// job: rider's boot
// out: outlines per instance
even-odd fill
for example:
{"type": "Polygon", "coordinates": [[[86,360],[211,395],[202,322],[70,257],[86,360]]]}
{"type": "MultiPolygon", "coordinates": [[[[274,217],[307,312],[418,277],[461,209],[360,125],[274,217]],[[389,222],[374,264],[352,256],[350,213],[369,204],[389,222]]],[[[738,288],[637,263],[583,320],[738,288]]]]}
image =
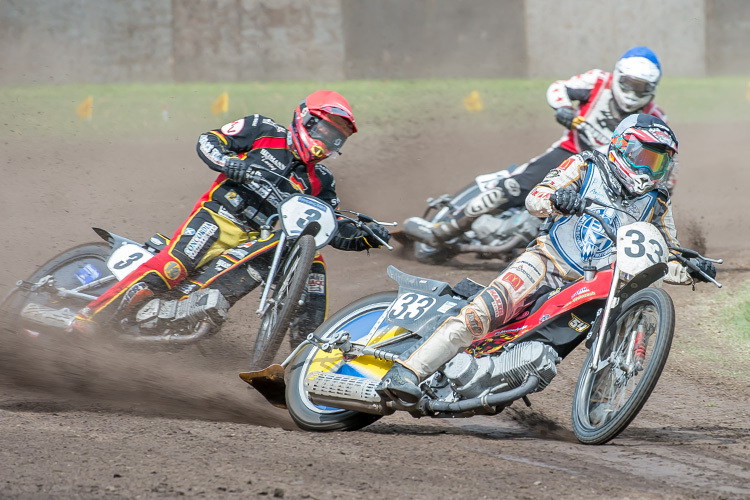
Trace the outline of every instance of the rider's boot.
{"type": "Polygon", "coordinates": [[[105,296],[100,297],[79,311],[74,319],[66,329],[67,332],[75,332],[87,335],[92,335],[102,332],[110,327],[119,328],[120,322],[140,305],[144,304],[160,290],[159,284],[154,285],[149,276],[133,283],[117,296],[103,300],[105,296]]]}
{"type": "Polygon", "coordinates": [[[92,319],[92,312],[90,308],[85,307],[77,313],[75,317],[65,330],[66,333],[77,333],[86,336],[94,336],[98,334],[100,329],[98,323],[92,319]]]}
{"type": "Polygon", "coordinates": [[[421,398],[423,394],[419,386],[419,380],[416,374],[398,362],[395,362],[391,368],[386,374],[379,385],[377,389],[388,391],[406,403],[411,404],[418,402],[421,398]]]}
{"type": "Polygon", "coordinates": [[[421,398],[422,392],[419,388],[419,383],[426,379],[457,354],[468,347],[474,339],[487,333],[490,322],[489,312],[483,302],[473,302],[462,309],[458,315],[450,317],[439,326],[429,337],[425,337],[413,347],[402,354],[394,365],[385,376],[376,390],[386,389],[408,403],[415,403],[421,398]]]}
{"type": "Polygon", "coordinates": [[[412,217],[404,220],[404,233],[416,240],[433,247],[443,246],[448,241],[458,236],[470,228],[473,219],[466,217],[460,219],[456,218],[450,218],[440,222],[434,223],[426,220],[420,217],[412,217]]]}

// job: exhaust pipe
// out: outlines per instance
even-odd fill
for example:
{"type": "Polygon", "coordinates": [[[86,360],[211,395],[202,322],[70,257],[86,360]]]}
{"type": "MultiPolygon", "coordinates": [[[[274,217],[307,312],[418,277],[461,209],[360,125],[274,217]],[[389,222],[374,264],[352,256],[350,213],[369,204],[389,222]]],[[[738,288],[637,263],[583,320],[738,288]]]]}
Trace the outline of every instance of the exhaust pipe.
{"type": "MultiPolygon", "coordinates": [[[[75,318],[76,313],[67,308],[57,309],[40,304],[28,303],[20,313],[21,318],[37,325],[62,330],[67,329],[75,318]]],[[[189,344],[199,341],[211,333],[213,325],[208,321],[202,321],[193,332],[187,335],[172,334],[160,335],[148,335],[138,336],[122,334],[116,338],[120,341],[137,344],[153,344],[157,343],[170,344],[189,344]]]]}
{"type": "Polygon", "coordinates": [[[395,410],[387,407],[385,402],[375,390],[380,381],[360,377],[320,372],[311,372],[305,380],[304,384],[310,399],[314,404],[378,415],[385,415],[392,414],[395,410]]]}

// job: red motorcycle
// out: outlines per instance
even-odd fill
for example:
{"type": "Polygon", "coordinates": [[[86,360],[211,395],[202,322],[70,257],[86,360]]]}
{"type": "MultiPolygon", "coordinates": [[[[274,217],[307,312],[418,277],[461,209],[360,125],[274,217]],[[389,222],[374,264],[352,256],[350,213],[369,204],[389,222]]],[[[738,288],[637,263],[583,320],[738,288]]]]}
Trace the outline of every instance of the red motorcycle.
{"type": "Polygon", "coordinates": [[[455,285],[405,274],[390,266],[387,273],[399,284],[398,292],[378,293],[354,302],[333,315],[292,352],[284,362],[261,371],[242,373],[240,377],[261,392],[274,405],[287,408],[295,422],[303,429],[315,431],[354,430],[396,411],[406,411],[416,417],[468,417],[479,414],[496,414],[520,398],[529,404],[528,396],[545,388],[557,374],[557,364],[582,342],[591,349],[580,371],[572,407],[573,432],[585,444],[602,444],[614,438],[630,424],[650,396],[667,361],[675,326],[674,306],[669,294],[657,285],[667,273],[667,260],[671,256],[720,286],[687,259],[703,256],[692,250],[669,247],[655,226],[641,221],[618,228],[616,236],[602,215],[602,210],[588,208],[584,214],[594,219],[587,229],[612,240],[612,264],[599,269],[587,268],[582,278],[544,296],[512,322],[478,340],[419,385],[424,395],[416,404],[406,404],[386,389],[378,389],[381,380],[397,357],[434,330],[449,316],[457,314],[484,287],[468,279],[455,285]]]}

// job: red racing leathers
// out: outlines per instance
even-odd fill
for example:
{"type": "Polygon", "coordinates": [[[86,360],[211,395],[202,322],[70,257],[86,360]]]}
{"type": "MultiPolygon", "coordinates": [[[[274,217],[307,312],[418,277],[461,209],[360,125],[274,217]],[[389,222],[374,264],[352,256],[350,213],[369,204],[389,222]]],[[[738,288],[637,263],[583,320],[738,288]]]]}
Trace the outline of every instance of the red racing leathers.
{"type": "MultiPolygon", "coordinates": [[[[474,220],[486,213],[496,214],[513,207],[522,207],[528,194],[544,177],[550,170],[558,166],[572,154],[595,149],[605,153],[615,128],[627,115],[638,113],[651,114],[666,121],[666,114],[652,101],[642,108],[629,113],[619,110],[611,90],[612,74],[598,69],[593,70],[574,76],[567,80],[558,80],[550,85],[546,93],[548,104],[555,110],[562,107],[574,107],[574,102],[578,103],[578,115],[583,117],[598,133],[586,133],[575,129],[569,130],[544,153],[513,169],[512,175],[499,181],[497,186],[482,193],[468,202],[465,207],[451,218],[436,225],[431,230],[441,240],[447,240],[462,232],[469,230],[474,220]]],[[[670,192],[675,182],[674,169],[666,185],[670,192]]],[[[431,226],[420,218],[411,218],[431,226]]],[[[419,233],[412,234],[419,240],[419,233]]]]}
{"type": "MultiPolygon", "coordinates": [[[[258,230],[276,210],[277,201],[264,185],[254,182],[240,184],[229,179],[220,172],[213,184],[200,198],[183,224],[176,231],[165,248],[94,301],[79,315],[78,320],[94,320],[99,323],[124,317],[138,304],[157,293],[172,289],[178,297],[208,285],[220,290],[231,305],[255,287],[266,277],[277,239],[258,241],[258,230]]],[[[264,173],[281,191],[291,193],[297,191],[315,196],[336,208],[339,203],[335,190],[335,181],[330,171],[322,165],[305,165],[293,155],[288,131],[269,118],[256,114],[230,123],[200,135],[197,146],[198,155],[211,169],[221,172],[228,159],[237,158],[268,169],[278,175],[264,173]]],[[[327,296],[325,264],[319,253],[313,265],[308,284],[308,307],[296,324],[307,331],[323,321],[326,312],[327,296]]],[[[331,242],[332,246],[345,250],[362,250],[378,246],[365,238],[365,233],[351,225],[342,224],[331,242]]]]}

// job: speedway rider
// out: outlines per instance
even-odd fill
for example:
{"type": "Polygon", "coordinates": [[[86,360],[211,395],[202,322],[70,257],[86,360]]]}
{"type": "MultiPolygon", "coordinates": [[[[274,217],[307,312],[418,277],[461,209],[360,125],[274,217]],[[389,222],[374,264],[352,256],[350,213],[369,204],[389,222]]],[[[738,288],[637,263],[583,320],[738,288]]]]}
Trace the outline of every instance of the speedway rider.
{"type": "MultiPolygon", "coordinates": [[[[257,240],[257,231],[277,209],[269,199],[266,185],[247,181],[247,175],[256,165],[268,169],[262,175],[275,183],[281,191],[292,193],[296,191],[315,196],[335,208],[339,205],[332,173],[318,162],[339,151],[349,136],[357,131],[352,111],[346,99],[336,92],[321,90],[309,95],[294,111],[290,128],[286,129],[269,118],[258,114],[245,117],[200,135],[197,145],[198,155],[218,176],[206,193],[198,200],[189,216],[173,235],[166,247],[79,312],[72,326],[75,330],[90,332],[98,325],[121,320],[135,307],[155,295],[168,290],[177,299],[208,285],[219,290],[231,305],[257,286],[267,274],[276,245],[257,240]],[[214,263],[195,277],[194,271],[213,259],[214,263]]],[[[305,334],[315,328],[325,319],[327,303],[326,269],[322,256],[316,254],[308,282],[308,301],[291,336],[305,334]]],[[[360,251],[381,246],[362,230],[350,224],[340,224],[330,245],[343,250],[360,251]]],[[[387,242],[391,235],[383,226],[373,223],[370,227],[377,236],[387,242]]]]}
{"type": "MultiPolygon", "coordinates": [[[[486,213],[499,213],[512,207],[522,207],[526,197],[531,190],[548,172],[573,154],[588,150],[597,150],[606,152],[612,132],[620,121],[630,114],[641,113],[651,114],[666,121],[666,115],[652,100],[661,75],[661,67],[656,55],[649,48],[640,46],[627,50],[616,63],[613,73],[594,69],[566,80],[554,81],[547,90],[547,101],[555,111],[556,120],[569,130],[543,154],[516,168],[510,177],[502,180],[498,186],[482,193],[469,201],[461,211],[444,221],[433,223],[419,217],[411,217],[404,222],[404,232],[414,239],[435,247],[440,245],[470,229],[474,220],[486,213]],[[584,120],[591,128],[577,128],[584,120]],[[579,103],[578,110],[573,107],[573,100],[579,103]]],[[[674,182],[672,175],[665,185],[671,193],[674,182]]]]}
{"type": "MultiPolygon", "coordinates": [[[[612,243],[601,233],[591,242],[591,231],[584,231],[594,219],[582,213],[588,198],[616,208],[604,208],[593,203],[592,208],[617,227],[637,221],[646,221],[656,226],[670,245],[678,246],[670,201],[665,185],[675,160],[677,141],[673,131],[660,119],[646,113],[627,116],[616,128],[608,149],[608,156],[598,151],[587,151],[570,157],[548,173],[526,198],[526,208],[537,217],[556,216],[548,233],[539,236],[534,244],[512,262],[499,276],[456,315],[448,318],[428,337],[412,349],[402,354],[381,383],[380,389],[388,389],[409,404],[416,402],[422,395],[417,385],[476,340],[507,323],[544,294],[582,277],[584,265],[592,265],[597,269],[610,264],[612,243]]],[[[675,261],[671,261],[665,281],[671,283],[690,283],[704,278],[675,261]]],[[[709,276],[715,277],[715,267],[708,261],[694,259],[695,264],[709,276]]]]}

